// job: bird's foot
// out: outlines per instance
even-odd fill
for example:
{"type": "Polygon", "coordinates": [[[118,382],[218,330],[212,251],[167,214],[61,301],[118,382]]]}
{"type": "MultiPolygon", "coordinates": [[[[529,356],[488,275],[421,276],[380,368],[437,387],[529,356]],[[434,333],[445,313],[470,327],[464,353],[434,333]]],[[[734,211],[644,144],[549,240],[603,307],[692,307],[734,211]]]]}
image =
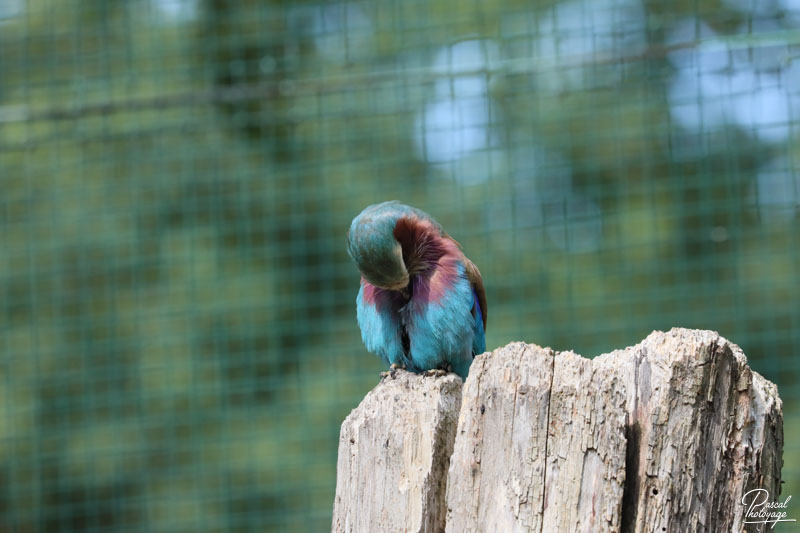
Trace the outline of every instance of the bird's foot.
{"type": "Polygon", "coordinates": [[[438,368],[434,368],[436,369],[430,369],[425,371],[424,374],[425,376],[436,377],[442,377],[447,375],[448,371],[444,369],[438,368]]]}
{"type": "Polygon", "coordinates": [[[393,363],[392,365],[391,363],[389,370],[380,373],[380,377],[383,379],[389,377],[391,377],[393,380],[398,369],[405,369],[405,367],[393,363]]]}

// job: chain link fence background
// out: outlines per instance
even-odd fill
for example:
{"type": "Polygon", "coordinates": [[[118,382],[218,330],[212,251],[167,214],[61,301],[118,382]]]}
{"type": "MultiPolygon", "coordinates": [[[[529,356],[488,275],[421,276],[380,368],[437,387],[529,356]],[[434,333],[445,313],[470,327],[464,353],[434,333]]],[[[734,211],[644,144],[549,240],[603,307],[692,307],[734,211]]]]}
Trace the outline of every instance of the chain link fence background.
{"type": "Polygon", "coordinates": [[[754,368],[779,385],[786,412],[785,494],[800,495],[800,234],[800,4],[795,0],[648,0],[307,2],[191,0],[0,0],[0,531],[321,531],[330,527],[339,423],[378,380],[379,361],[362,347],[354,313],[358,274],[344,251],[349,220],[370,203],[396,198],[430,212],[448,229],[483,272],[489,303],[488,348],[522,340],[591,356],[638,342],[652,330],[678,326],[713,329],[742,346],[754,368]]]}

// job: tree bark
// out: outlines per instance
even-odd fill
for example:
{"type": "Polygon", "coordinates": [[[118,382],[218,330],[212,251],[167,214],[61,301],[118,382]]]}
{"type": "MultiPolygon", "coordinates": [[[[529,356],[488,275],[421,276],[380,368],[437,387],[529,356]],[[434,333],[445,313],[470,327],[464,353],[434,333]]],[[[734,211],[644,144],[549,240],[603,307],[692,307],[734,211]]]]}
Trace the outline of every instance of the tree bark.
{"type": "Polygon", "coordinates": [[[476,358],[461,394],[458,377],[430,378],[401,373],[397,383],[387,380],[375,388],[343,424],[333,531],[534,531],[693,532],[768,531],[771,524],[746,524],[743,497],[754,488],[766,489],[771,501],[779,501],[783,438],[781,402],[774,385],[750,369],[740,348],[711,331],[674,329],[666,333],[654,332],[638,345],[587,360],[575,354],[516,342],[476,358]],[[406,493],[387,495],[388,485],[406,479],[406,493]],[[395,435],[390,453],[383,448],[384,439],[395,435]],[[417,462],[406,459],[410,449],[416,451],[417,462]],[[357,447],[351,440],[354,432],[360,435],[357,447]],[[419,445],[436,441],[441,445],[419,445]]]}

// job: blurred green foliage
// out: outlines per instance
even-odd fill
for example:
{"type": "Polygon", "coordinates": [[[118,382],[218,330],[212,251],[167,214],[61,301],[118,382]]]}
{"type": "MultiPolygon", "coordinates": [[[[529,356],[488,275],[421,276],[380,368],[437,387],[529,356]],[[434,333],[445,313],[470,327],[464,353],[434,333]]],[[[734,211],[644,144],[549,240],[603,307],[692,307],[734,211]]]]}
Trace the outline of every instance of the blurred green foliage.
{"type": "Polygon", "coordinates": [[[488,347],[520,339],[591,355],[638,342],[651,330],[682,326],[716,330],[742,346],[754,368],[779,384],[786,414],[785,494],[800,493],[800,363],[800,237],[797,230],[800,199],[800,9],[787,0],[757,6],[741,1],[570,0],[537,2],[374,1],[333,3],[199,0],[19,0],[0,3],[0,474],[0,530],[19,531],[320,531],[330,526],[339,423],[377,381],[380,363],[361,346],[353,309],[359,276],[345,254],[344,238],[350,219],[368,204],[394,197],[429,211],[458,239],[484,274],[489,304],[488,347]]]}

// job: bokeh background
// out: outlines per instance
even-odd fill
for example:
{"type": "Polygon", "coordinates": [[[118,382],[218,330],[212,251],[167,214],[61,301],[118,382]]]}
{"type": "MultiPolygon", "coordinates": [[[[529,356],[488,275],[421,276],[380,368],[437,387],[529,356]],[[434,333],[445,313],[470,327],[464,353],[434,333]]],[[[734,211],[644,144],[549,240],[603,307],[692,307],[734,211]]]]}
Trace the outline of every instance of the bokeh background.
{"type": "Polygon", "coordinates": [[[606,0],[518,1],[392,0],[324,2],[188,0],[0,0],[0,531],[322,531],[330,528],[339,424],[377,382],[381,366],[362,346],[354,315],[358,275],[344,252],[349,220],[368,204],[395,198],[428,211],[448,229],[483,272],[489,301],[488,348],[522,340],[591,356],[636,343],[653,330],[678,326],[713,329],[742,346],[753,368],[778,384],[786,411],[785,493],[800,497],[800,8],[798,0],[606,0]]]}

